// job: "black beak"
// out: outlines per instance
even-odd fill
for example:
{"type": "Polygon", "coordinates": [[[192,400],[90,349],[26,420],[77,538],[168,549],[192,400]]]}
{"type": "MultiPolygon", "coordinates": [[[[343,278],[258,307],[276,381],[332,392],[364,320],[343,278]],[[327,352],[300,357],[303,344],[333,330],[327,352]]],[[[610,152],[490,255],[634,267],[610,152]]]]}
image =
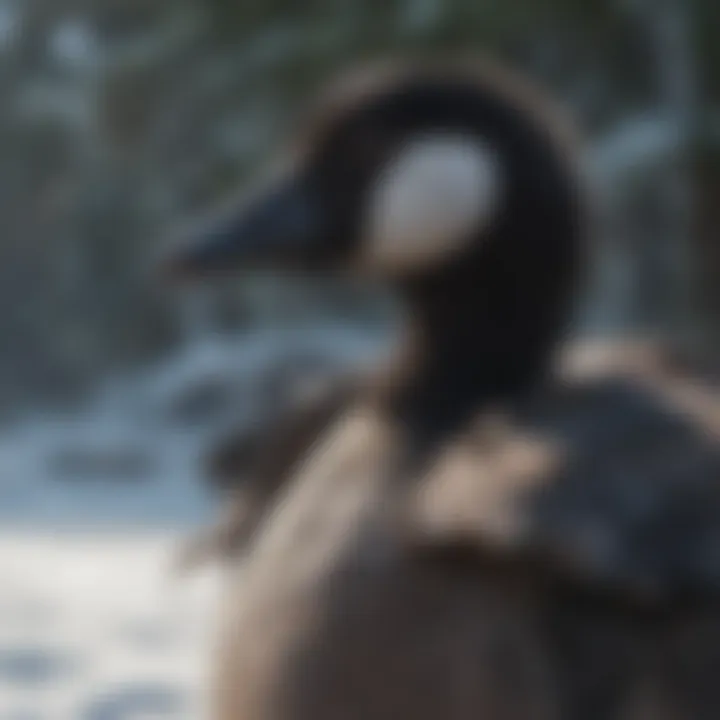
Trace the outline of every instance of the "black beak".
{"type": "Polygon", "coordinates": [[[320,204],[305,180],[293,179],[285,181],[240,210],[236,208],[204,224],[203,228],[190,233],[188,240],[179,245],[175,244],[161,261],[162,271],[172,278],[181,279],[202,278],[206,276],[232,272],[243,268],[284,270],[307,266],[319,252],[324,233],[320,204]]]}

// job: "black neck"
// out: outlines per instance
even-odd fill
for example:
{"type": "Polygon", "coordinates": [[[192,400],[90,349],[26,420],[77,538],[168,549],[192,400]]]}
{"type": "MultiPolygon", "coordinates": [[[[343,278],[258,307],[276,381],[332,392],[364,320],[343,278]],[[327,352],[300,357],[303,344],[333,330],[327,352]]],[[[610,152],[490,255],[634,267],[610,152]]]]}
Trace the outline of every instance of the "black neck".
{"type": "Polygon", "coordinates": [[[495,225],[479,233],[460,255],[424,275],[401,283],[399,289],[411,312],[415,344],[408,361],[384,393],[389,412],[421,447],[429,447],[461,429],[477,412],[489,404],[510,401],[526,393],[548,370],[555,344],[562,338],[573,305],[572,298],[581,268],[585,222],[581,188],[565,156],[541,129],[516,110],[476,96],[472,102],[463,95],[462,108],[473,107],[483,134],[494,141],[506,173],[501,207],[496,210],[495,225]]]}
{"type": "Polygon", "coordinates": [[[405,283],[402,291],[411,312],[413,344],[395,380],[386,391],[389,411],[406,430],[413,445],[430,448],[464,427],[484,406],[511,401],[525,393],[543,378],[548,369],[554,345],[562,334],[569,310],[570,276],[562,259],[550,251],[536,263],[530,256],[525,263],[517,261],[517,256],[505,248],[499,251],[490,249],[479,258],[469,258],[431,277],[405,283]],[[554,272],[544,272],[543,264],[555,263],[554,272]]]}

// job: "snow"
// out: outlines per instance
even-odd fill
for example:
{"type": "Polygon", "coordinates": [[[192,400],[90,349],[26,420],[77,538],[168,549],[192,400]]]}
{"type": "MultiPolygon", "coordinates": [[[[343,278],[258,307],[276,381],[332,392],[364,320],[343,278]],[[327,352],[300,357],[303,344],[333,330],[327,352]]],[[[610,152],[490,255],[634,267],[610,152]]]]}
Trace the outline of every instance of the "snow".
{"type": "Polygon", "coordinates": [[[180,581],[171,576],[173,550],[196,526],[213,516],[213,504],[203,490],[194,458],[199,444],[177,432],[150,431],[130,417],[94,412],[86,416],[37,420],[0,437],[0,720],[103,720],[153,718],[202,718],[204,678],[213,613],[214,577],[206,576],[180,581]],[[149,477],[131,481],[120,478],[63,479],[54,475],[48,460],[55,451],[82,440],[82,447],[99,451],[119,445],[143,449],[152,444],[154,463],[149,477]]]}
{"type": "Polygon", "coordinates": [[[111,526],[191,527],[208,520],[214,505],[203,489],[197,462],[201,446],[197,438],[179,433],[161,432],[130,424],[130,419],[95,416],[51,419],[21,427],[0,437],[0,528],[19,527],[106,527],[111,526]],[[152,463],[148,478],[115,480],[101,477],[69,481],[58,477],[52,466],[53,456],[76,445],[82,450],[97,451],[129,448],[128,452],[147,452],[152,463]]]}
{"type": "Polygon", "coordinates": [[[126,718],[201,718],[205,715],[204,688],[213,628],[213,610],[218,578],[209,573],[177,583],[169,572],[171,555],[181,535],[170,533],[72,532],[45,533],[15,531],[0,534],[0,720],[19,720],[23,718],[102,720],[126,718]]]}

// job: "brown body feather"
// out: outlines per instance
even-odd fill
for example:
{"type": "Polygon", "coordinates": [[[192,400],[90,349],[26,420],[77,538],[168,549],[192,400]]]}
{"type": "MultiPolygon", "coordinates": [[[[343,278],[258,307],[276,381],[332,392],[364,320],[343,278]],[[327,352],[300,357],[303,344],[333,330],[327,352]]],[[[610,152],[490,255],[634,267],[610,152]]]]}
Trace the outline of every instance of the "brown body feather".
{"type": "MultiPolygon", "coordinates": [[[[247,549],[247,544],[271,508],[280,488],[292,478],[295,469],[336,416],[358,393],[360,385],[357,381],[335,378],[299,402],[289,402],[264,423],[232,434],[220,442],[209,454],[206,468],[210,477],[226,489],[225,508],[218,523],[187,544],[180,557],[180,567],[186,571],[206,561],[231,558],[247,549]]],[[[713,437],[720,439],[720,402],[717,389],[710,381],[683,370],[670,352],[655,343],[631,341],[626,343],[602,342],[569,344],[561,358],[560,370],[564,383],[621,376],[634,379],[660,395],[670,407],[713,437]]],[[[508,434],[509,425],[505,416],[489,414],[483,421],[479,432],[469,433],[471,458],[467,458],[468,442],[455,449],[455,462],[464,462],[456,455],[465,452],[464,461],[471,471],[458,475],[467,478],[467,488],[474,493],[483,492],[482,478],[490,474],[507,480],[493,482],[493,488],[514,492],[513,480],[526,477],[528,470],[533,478],[538,478],[540,468],[557,463],[563,452],[557,441],[508,434]],[[479,451],[483,448],[489,449],[484,472],[480,472],[483,460],[479,451]],[[471,478],[473,463],[477,463],[478,479],[471,478]]],[[[486,515],[494,515],[499,526],[509,521],[494,503],[484,503],[486,515]]],[[[422,503],[436,504],[435,492],[448,503],[448,494],[433,485],[422,503]]],[[[430,525],[442,522],[441,499],[428,519],[430,525]]],[[[477,511],[480,505],[476,502],[465,508],[465,512],[477,511]]],[[[455,532],[460,529],[458,517],[455,521],[455,532]]]]}
{"type": "Polygon", "coordinates": [[[318,720],[342,718],[536,718],[709,718],[720,702],[713,671],[720,658],[720,610],[713,598],[720,585],[720,565],[713,559],[720,546],[708,541],[708,532],[720,529],[720,452],[705,432],[665,399],[661,380],[655,393],[636,380],[618,379],[617,360],[610,374],[550,388],[523,407],[503,416],[488,412],[472,432],[445,446],[423,472],[397,492],[398,436],[371,407],[356,407],[324,438],[290,486],[284,487],[228,600],[216,691],[219,719],[318,720]],[[695,512],[678,527],[676,513],[684,505],[695,512]]]}
{"type": "Polygon", "coordinates": [[[215,484],[220,484],[225,489],[224,508],[221,517],[217,523],[190,540],[181,550],[177,559],[178,570],[184,574],[209,561],[227,560],[244,553],[248,548],[252,538],[272,507],[281,489],[292,476],[298,465],[311,450],[313,445],[356,392],[355,382],[347,378],[332,378],[310,394],[281,408],[263,423],[254,426],[251,430],[238,431],[225,438],[209,453],[206,465],[208,474],[215,484]]]}

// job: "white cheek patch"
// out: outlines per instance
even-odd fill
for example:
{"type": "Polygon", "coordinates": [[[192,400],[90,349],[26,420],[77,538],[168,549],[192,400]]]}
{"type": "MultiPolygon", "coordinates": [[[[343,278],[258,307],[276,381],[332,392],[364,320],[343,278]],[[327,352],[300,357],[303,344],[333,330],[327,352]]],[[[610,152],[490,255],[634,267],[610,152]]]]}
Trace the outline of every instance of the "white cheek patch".
{"type": "Polygon", "coordinates": [[[430,135],[419,138],[406,145],[401,152],[384,170],[370,196],[363,246],[365,263],[380,269],[410,269],[442,258],[459,249],[489,225],[497,214],[501,191],[500,170],[496,155],[478,139],[466,136],[450,135],[435,136],[430,135]]]}

